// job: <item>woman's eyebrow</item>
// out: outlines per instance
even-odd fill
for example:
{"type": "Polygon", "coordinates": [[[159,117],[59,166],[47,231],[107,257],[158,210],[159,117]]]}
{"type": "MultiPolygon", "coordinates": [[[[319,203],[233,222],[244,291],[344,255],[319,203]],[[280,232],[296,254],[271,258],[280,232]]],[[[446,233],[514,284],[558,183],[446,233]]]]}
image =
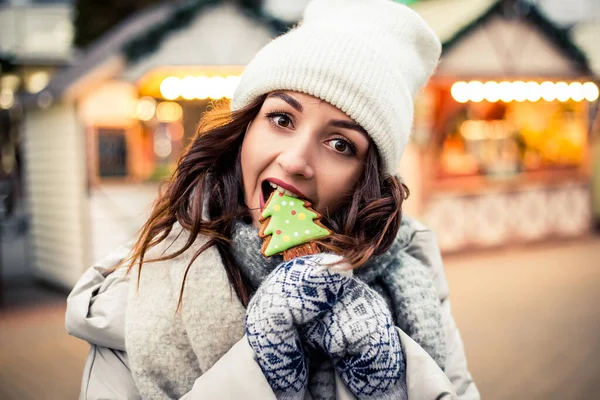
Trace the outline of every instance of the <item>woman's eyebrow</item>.
{"type": "Polygon", "coordinates": [[[294,98],[286,93],[282,92],[274,92],[268,97],[277,97],[283,100],[299,112],[303,112],[303,106],[294,98]]]}
{"type": "Polygon", "coordinates": [[[363,134],[368,137],[368,134],[366,130],[361,126],[357,123],[353,121],[343,120],[330,120],[328,124],[328,125],[340,128],[347,129],[355,130],[363,134]]]}

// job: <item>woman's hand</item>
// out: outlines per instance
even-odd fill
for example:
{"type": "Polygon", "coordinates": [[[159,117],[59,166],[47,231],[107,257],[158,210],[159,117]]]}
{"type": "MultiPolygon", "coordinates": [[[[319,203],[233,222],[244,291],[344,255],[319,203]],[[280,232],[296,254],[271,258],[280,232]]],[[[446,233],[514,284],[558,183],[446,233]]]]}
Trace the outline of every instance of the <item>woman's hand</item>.
{"type": "Polygon", "coordinates": [[[385,300],[366,284],[357,279],[353,278],[344,282],[343,288],[338,292],[338,298],[331,308],[318,318],[307,324],[301,331],[302,340],[309,345],[323,351],[333,359],[334,365],[348,389],[361,399],[406,399],[405,362],[398,333],[394,325],[392,317],[385,300]]]}
{"type": "Polygon", "coordinates": [[[263,282],[249,304],[246,319],[246,331],[249,343],[257,355],[259,364],[267,380],[278,398],[291,399],[303,399],[308,380],[308,371],[306,358],[302,346],[298,328],[330,312],[343,294],[346,288],[352,280],[352,272],[332,269],[329,265],[340,261],[340,257],[328,253],[297,258],[279,265],[263,282]]]}

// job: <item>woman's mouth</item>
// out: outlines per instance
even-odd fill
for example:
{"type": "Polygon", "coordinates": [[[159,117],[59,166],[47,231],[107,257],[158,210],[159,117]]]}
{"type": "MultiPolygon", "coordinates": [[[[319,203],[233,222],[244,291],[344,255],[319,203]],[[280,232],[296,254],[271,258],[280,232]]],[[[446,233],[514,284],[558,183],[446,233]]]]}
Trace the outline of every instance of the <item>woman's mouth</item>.
{"type": "Polygon", "coordinates": [[[291,184],[283,181],[276,178],[271,177],[266,179],[273,188],[289,196],[300,198],[308,200],[308,197],[297,188],[291,184]]]}
{"type": "Polygon", "coordinates": [[[298,197],[298,195],[289,190],[285,189],[285,188],[274,183],[269,181],[264,181],[270,185],[269,195],[274,191],[276,190],[281,193],[283,193],[288,196],[296,198],[298,197]]]}
{"type": "Polygon", "coordinates": [[[260,206],[261,210],[264,209],[264,206],[273,192],[277,191],[291,197],[298,198],[302,197],[302,198],[306,199],[304,195],[301,194],[301,192],[290,185],[273,178],[264,180],[261,184],[261,191],[260,206]]]}

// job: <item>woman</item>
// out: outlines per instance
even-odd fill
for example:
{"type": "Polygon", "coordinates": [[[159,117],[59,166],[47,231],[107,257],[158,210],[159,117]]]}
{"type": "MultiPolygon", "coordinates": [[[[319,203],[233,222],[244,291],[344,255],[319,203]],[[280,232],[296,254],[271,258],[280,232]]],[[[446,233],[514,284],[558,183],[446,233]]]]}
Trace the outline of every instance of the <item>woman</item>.
{"type": "Polygon", "coordinates": [[[315,0],[308,6],[301,25],[265,46],[246,68],[231,105],[218,107],[203,118],[198,134],[181,159],[166,192],[160,196],[127,261],[129,276],[120,269],[106,275],[124,256],[117,255],[102,267],[88,270],[70,296],[66,329],[94,344],[92,357],[84,381],[83,398],[95,398],[89,387],[149,398],[438,398],[447,397],[479,398],[464,364],[464,351],[451,317],[438,249],[429,241],[421,242],[425,229],[401,214],[401,205],[408,193],[396,175],[396,166],[408,140],[413,118],[413,98],[437,65],[441,44],[423,20],[407,7],[387,0],[315,0]],[[261,242],[257,234],[263,205],[274,190],[310,201],[334,235],[317,241],[323,253],[283,263],[280,256],[265,258],[260,252],[261,242]],[[124,294],[128,290],[125,319],[104,325],[115,332],[105,336],[87,328],[103,300],[120,298],[112,318],[123,318],[124,294]],[[110,377],[101,371],[108,359],[108,365],[119,365],[124,373],[110,377]]]}

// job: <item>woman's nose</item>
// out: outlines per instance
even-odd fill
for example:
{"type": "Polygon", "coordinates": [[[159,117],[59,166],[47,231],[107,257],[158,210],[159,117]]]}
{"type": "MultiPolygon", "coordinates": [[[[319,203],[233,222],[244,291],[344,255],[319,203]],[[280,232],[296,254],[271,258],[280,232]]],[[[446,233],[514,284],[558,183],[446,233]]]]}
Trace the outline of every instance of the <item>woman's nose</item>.
{"type": "Polygon", "coordinates": [[[277,157],[276,161],[287,175],[292,176],[300,176],[306,179],[311,179],[314,175],[314,169],[310,160],[310,146],[304,143],[295,143],[294,145],[283,151],[277,157]]]}

